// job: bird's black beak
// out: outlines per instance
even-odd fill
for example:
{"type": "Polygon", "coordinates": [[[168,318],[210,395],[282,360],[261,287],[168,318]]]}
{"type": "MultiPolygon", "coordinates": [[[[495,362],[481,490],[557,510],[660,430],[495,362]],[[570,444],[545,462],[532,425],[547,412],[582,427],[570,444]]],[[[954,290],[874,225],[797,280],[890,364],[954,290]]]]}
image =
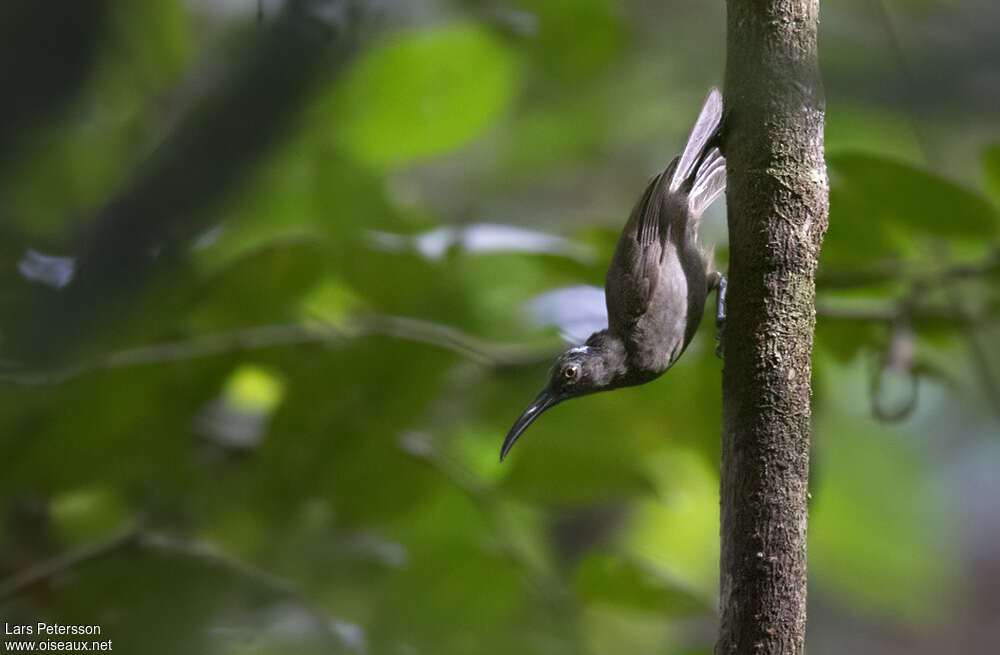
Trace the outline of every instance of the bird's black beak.
{"type": "Polygon", "coordinates": [[[509,432],[502,446],[500,457],[501,463],[523,432],[545,411],[558,403],[559,400],[545,388],[517,420],[509,432]]]}

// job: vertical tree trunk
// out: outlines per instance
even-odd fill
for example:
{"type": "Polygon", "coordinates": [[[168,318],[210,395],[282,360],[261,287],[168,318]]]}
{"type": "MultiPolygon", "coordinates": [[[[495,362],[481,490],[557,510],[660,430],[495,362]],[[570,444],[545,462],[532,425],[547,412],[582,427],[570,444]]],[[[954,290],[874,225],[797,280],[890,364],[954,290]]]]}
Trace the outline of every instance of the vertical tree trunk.
{"type": "Polygon", "coordinates": [[[728,316],[724,337],[723,432],[721,487],[721,624],[718,654],[803,653],[806,616],[806,538],[810,427],[811,363],[814,322],[815,273],[822,239],[827,226],[828,192],[823,147],[824,104],[817,62],[818,0],[728,0],[728,35],[725,92],[726,115],[724,148],[728,164],[728,213],[730,244],[728,316]]]}

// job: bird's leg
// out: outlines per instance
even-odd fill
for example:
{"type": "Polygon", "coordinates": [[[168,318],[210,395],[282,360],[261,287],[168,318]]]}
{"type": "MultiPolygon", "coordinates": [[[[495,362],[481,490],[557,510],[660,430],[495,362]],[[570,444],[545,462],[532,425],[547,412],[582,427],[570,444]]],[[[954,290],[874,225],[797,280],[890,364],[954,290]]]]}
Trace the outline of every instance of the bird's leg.
{"type": "Polygon", "coordinates": [[[716,354],[719,358],[723,358],[722,341],[722,336],[724,331],[726,319],[725,302],[726,298],[727,282],[725,275],[721,272],[716,271],[710,274],[709,279],[709,291],[716,290],[716,354]]]}

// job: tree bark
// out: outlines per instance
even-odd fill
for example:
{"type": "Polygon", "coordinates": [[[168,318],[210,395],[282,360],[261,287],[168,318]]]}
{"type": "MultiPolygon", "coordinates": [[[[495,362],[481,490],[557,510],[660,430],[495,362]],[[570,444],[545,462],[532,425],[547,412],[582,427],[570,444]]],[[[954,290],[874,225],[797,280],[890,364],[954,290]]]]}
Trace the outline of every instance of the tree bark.
{"type": "Polygon", "coordinates": [[[815,318],[815,276],[822,239],[827,226],[828,189],[823,147],[824,103],[817,62],[817,31],[819,0],[728,0],[728,28],[724,149],[728,167],[728,214],[730,245],[728,316],[724,336],[722,475],[721,479],[721,623],[717,654],[803,653],[806,617],[806,536],[810,427],[811,359],[815,318]]]}

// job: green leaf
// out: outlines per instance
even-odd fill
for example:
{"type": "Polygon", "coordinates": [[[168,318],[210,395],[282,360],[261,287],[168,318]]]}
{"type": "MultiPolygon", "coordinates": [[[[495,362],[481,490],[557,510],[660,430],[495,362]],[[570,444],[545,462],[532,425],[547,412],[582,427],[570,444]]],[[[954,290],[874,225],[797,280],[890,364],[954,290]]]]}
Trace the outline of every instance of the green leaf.
{"type": "Polygon", "coordinates": [[[208,322],[201,329],[214,330],[231,327],[235,328],[293,320],[297,317],[299,300],[321,279],[326,259],[323,251],[315,242],[306,238],[290,238],[277,241],[243,255],[215,275],[193,292],[190,320],[208,322]]]}
{"type": "Polygon", "coordinates": [[[58,533],[69,543],[80,542],[105,537],[120,529],[129,516],[129,511],[122,499],[112,488],[106,487],[81,488],[54,496],[50,504],[50,513],[53,525],[58,533]]]}
{"type": "Polygon", "coordinates": [[[995,144],[988,147],[983,151],[982,156],[986,189],[995,203],[1000,204],[1000,144],[995,144]]]}
{"type": "Polygon", "coordinates": [[[719,539],[719,489],[717,473],[702,453],[692,448],[671,446],[645,455],[645,461],[655,475],[658,497],[644,499],[633,506],[628,526],[623,535],[622,545],[632,557],[649,563],[689,588],[698,590],[704,598],[714,594],[718,584],[719,539]]]}
{"type": "Polygon", "coordinates": [[[608,604],[618,608],[646,611],[673,616],[685,616],[708,613],[711,609],[711,604],[662,572],[629,558],[618,557],[596,552],[581,561],[576,570],[575,585],[577,593],[581,599],[588,602],[608,604]]]}
{"type": "Polygon", "coordinates": [[[848,318],[821,316],[817,320],[816,333],[817,349],[832,355],[835,360],[841,363],[849,363],[861,350],[871,350],[880,351],[886,347],[889,336],[889,332],[884,322],[880,322],[848,318]]]}
{"type": "MultiPolygon", "coordinates": [[[[272,418],[267,439],[261,443],[253,468],[253,500],[258,508],[276,518],[287,515],[288,508],[311,498],[328,499],[343,524],[362,524],[405,512],[441,479],[420,454],[407,449],[406,433],[421,427],[419,420],[430,402],[440,391],[443,377],[456,357],[443,349],[380,337],[351,339],[335,349],[304,348],[295,352],[275,349],[272,353],[286,382],[284,399],[272,418]]],[[[255,361],[266,362],[261,351],[255,361]]]]}
{"type": "Polygon", "coordinates": [[[222,394],[222,398],[229,406],[243,411],[264,414],[269,414],[279,405],[284,394],[284,384],[280,377],[271,370],[251,364],[243,364],[233,372],[226,381],[222,394]]]}
{"type": "Polygon", "coordinates": [[[601,655],[613,655],[621,653],[632,655],[660,655],[667,653],[674,655],[696,655],[682,649],[692,641],[691,631],[680,621],[675,621],[647,612],[640,612],[625,608],[619,608],[606,604],[599,604],[585,607],[580,618],[586,647],[577,651],[601,655]]]}
{"type": "Polygon", "coordinates": [[[858,104],[831,99],[827,108],[827,121],[825,131],[825,147],[828,154],[847,152],[853,153],[860,152],[883,155],[899,160],[916,163],[923,161],[920,143],[913,128],[913,123],[898,111],[866,103],[858,104]]]}
{"type": "Polygon", "coordinates": [[[505,534],[497,531],[491,523],[489,512],[456,487],[445,485],[400,516],[390,535],[392,539],[406,548],[406,562],[377,589],[378,612],[373,620],[374,652],[391,652],[378,642],[404,638],[418,647],[421,652],[452,653],[525,652],[513,645],[501,646],[495,641],[498,635],[507,640],[516,636],[516,628],[509,636],[501,634],[524,614],[530,588],[523,567],[506,551],[505,534]]]}
{"type": "Polygon", "coordinates": [[[28,138],[23,155],[18,155],[16,166],[8,166],[0,183],[0,194],[5,200],[5,212],[33,234],[59,235],[72,230],[73,223],[96,208],[128,177],[140,154],[149,151],[160,140],[164,125],[164,102],[195,54],[188,9],[176,0],[150,0],[146,2],[115,2],[107,9],[108,21],[101,32],[101,49],[88,83],[69,113],[28,138]]]}
{"type": "Polygon", "coordinates": [[[956,560],[950,554],[949,529],[938,483],[910,440],[870,421],[850,423],[839,413],[822,421],[817,430],[817,451],[809,533],[810,579],[828,593],[839,596],[849,607],[916,622],[939,614],[956,560]]]}
{"type": "Polygon", "coordinates": [[[181,542],[177,549],[130,544],[113,549],[104,556],[86,559],[73,566],[64,583],[55,587],[58,592],[47,602],[46,615],[54,618],[53,622],[100,626],[102,633],[95,640],[111,640],[115,652],[139,652],[155,655],[182,652],[195,654],[217,652],[218,639],[212,639],[211,626],[219,624],[224,613],[228,619],[253,607],[251,599],[271,601],[277,594],[264,588],[238,568],[224,563],[224,556],[201,555],[192,544],[181,542]]]}
{"type": "Polygon", "coordinates": [[[609,0],[547,0],[524,3],[538,20],[538,32],[536,40],[537,56],[545,67],[550,69],[555,82],[582,78],[595,73],[620,51],[624,38],[619,8],[616,3],[609,0]]]}
{"type": "MultiPolygon", "coordinates": [[[[633,436],[622,433],[612,411],[598,415],[596,399],[580,399],[549,410],[522,437],[508,459],[497,466],[512,467],[501,483],[502,491],[515,497],[540,502],[566,503],[611,500],[651,494],[655,488],[633,436]]],[[[497,432],[495,442],[498,450],[504,434],[497,432]]],[[[522,408],[511,409],[511,423],[522,408]]],[[[611,409],[614,401],[602,403],[605,409],[611,409]]]]}
{"type": "Polygon", "coordinates": [[[454,24],[447,27],[424,31],[401,32],[365,53],[349,73],[341,91],[340,114],[330,118],[339,124],[339,133],[345,147],[363,161],[375,165],[399,164],[443,153],[462,145],[491,125],[512,99],[515,83],[515,60],[504,44],[483,28],[472,24],[454,24]]]}
{"type": "Polygon", "coordinates": [[[5,406],[2,413],[5,452],[10,454],[8,471],[0,485],[0,494],[24,487],[54,494],[88,488],[94,484],[94,471],[101,471],[100,482],[125,497],[120,489],[156,489],[158,493],[169,494],[191,488],[191,475],[197,474],[197,453],[185,435],[189,434],[192,416],[217,393],[231,366],[224,357],[185,360],[87,373],[60,386],[27,388],[17,395],[17,404],[5,406]],[[25,424],[33,425],[32,439],[22,439],[25,424]],[[114,411],[108,411],[107,398],[115,398],[114,411]]]}
{"type": "Polygon", "coordinates": [[[846,262],[860,262],[902,254],[906,243],[911,242],[914,234],[979,241],[995,238],[998,225],[996,212],[990,204],[977,194],[937,175],[910,165],[868,154],[841,154],[829,158],[832,176],[830,226],[824,249],[824,261],[846,262]]]}

